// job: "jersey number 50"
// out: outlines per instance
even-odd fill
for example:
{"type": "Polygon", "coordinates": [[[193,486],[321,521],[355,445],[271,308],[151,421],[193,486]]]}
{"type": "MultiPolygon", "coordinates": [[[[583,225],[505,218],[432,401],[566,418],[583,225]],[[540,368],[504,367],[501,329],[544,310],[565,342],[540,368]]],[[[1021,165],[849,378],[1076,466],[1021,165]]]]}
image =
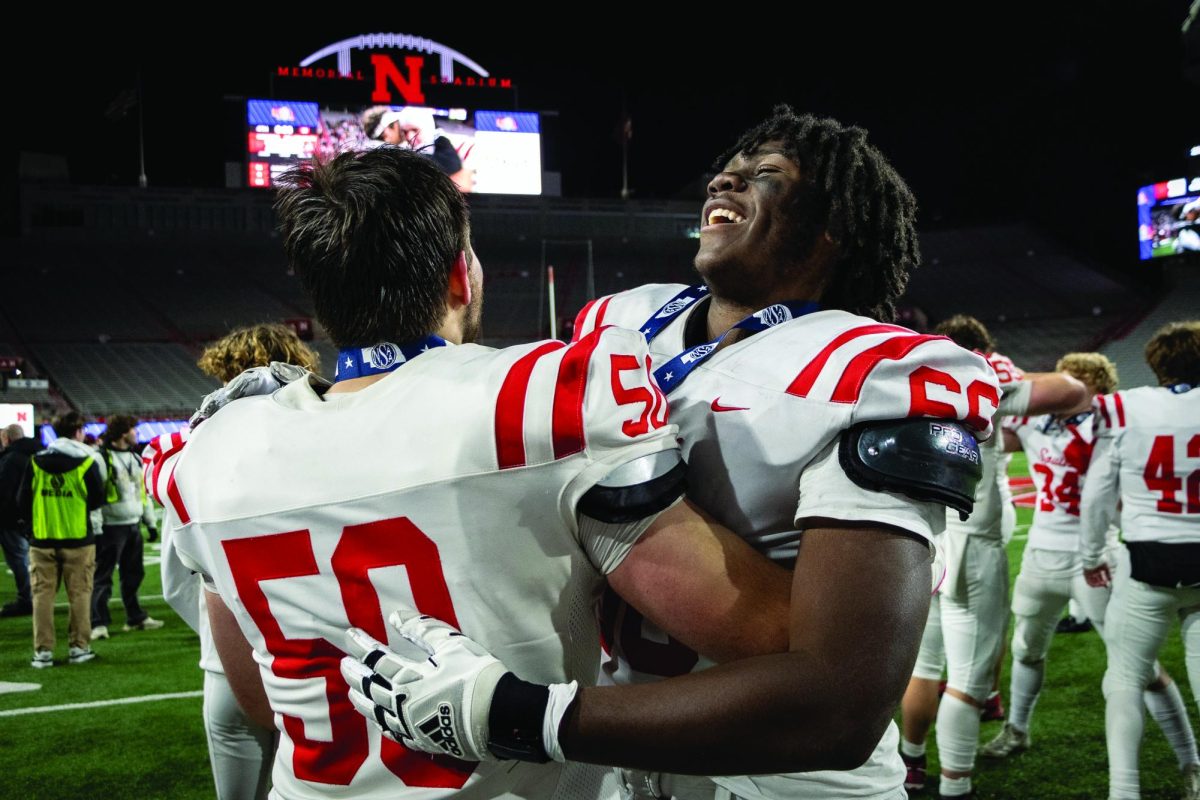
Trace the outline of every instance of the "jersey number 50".
{"type": "MultiPolygon", "coordinates": [[[[344,652],[324,638],[288,638],[272,613],[261,582],[319,574],[308,529],[291,532],[225,541],[224,548],[239,597],[260,631],[273,658],[271,669],[276,676],[289,679],[324,679],[331,739],[325,741],[308,738],[302,718],[281,713],[285,729],[294,746],[293,771],[300,780],[348,786],[368,756],[367,721],[352,706],[338,667],[344,652]]],[[[401,517],[345,527],[332,556],[332,566],[350,625],[360,628],[382,642],[388,638],[380,602],[368,574],[372,568],[406,565],[416,608],[458,627],[436,544],[407,518],[401,517]]],[[[460,789],[474,770],[470,763],[412,752],[384,737],[380,755],[385,766],[408,786],[460,789]]]]}

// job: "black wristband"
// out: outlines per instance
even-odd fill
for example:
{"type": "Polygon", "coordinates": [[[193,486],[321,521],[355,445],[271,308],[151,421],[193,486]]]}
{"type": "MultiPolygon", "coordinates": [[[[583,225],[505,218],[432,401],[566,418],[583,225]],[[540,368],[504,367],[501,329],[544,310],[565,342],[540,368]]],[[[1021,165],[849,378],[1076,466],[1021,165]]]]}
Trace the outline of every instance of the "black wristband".
{"type": "Polygon", "coordinates": [[[549,691],[547,686],[525,682],[509,671],[497,683],[489,713],[489,736],[487,744],[490,752],[499,759],[514,759],[536,763],[545,763],[549,761],[542,737],[543,723],[549,699],[549,691]]]}

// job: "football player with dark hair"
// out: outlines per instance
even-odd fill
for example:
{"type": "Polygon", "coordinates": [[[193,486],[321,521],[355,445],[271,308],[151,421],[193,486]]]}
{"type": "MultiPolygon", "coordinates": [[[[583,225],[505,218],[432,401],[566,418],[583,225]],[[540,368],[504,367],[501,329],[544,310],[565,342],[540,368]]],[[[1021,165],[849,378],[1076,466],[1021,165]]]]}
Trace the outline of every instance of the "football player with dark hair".
{"type": "MultiPolygon", "coordinates": [[[[354,709],[339,670],[349,624],[387,639],[383,610],[408,602],[454,622],[544,685],[539,696],[564,713],[577,683],[595,683],[600,637],[593,607],[603,581],[687,642],[719,661],[787,648],[790,576],[682,499],[685,471],[664,398],[651,377],[645,339],[635,331],[606,328],[575,343],[543,342],[497,350],[472,344],[479,328],[481,265],[470,244],[466,202],[432,161],[401,148],[379,148],[304,167],[290,174],[277,199],[286,252],[339,352],[332,387],[299,368],[276,364],[244,373],[216,394],[218,399],[278,390],[221,407],[207,400],[191,431],[157,439],[147,452],[146,484],[165,504],[164,541],[181,565],[201,575],[213,638],[232,691],[253,721],[281,730],[272,793],[289,799],[319,796],[385,798],[410,790],[430,798],[468,787],[482,796],[551,797],[560,783],[586,796],[607,774],[578,764],[469,764],[463,762],[485,746],[490,756],[548,761],[541,739],[542,711],[520,712],[537,688],[492,669],[473,696],[497,700],[489,737],[477,739],[477,718],[437,720],[433,734],[455,759],[432,760],[381,738],[354,709]]],[[[828,750],[798,753],[786,736],[778,749],[743,748],[730,756],[754,768],[748,752],[789,765],[836,762],[828,750]]],[[[734,700],[751,686],[727,677],[734,690],[715,709],[732,723],[744,716],[734,700]]],[[[778,719],[785,732],[799,725],[799,717],[778,719]]],[[[668,696],[682,714],[697,710],[668,696]]]]}

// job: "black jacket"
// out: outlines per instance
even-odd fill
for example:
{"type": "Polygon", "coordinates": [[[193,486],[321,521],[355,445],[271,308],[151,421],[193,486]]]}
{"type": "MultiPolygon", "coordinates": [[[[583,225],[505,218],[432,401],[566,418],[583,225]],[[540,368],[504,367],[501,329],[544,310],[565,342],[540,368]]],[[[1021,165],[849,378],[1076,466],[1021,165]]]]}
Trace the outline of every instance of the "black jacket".
{"type": "Polygon", "coordinates": [[[26,515],[20,513],[17,502],[17,494],[26,475],[30,458],[43,448],[35,438],[24,437],[13,442],[0,455],[0,528],[20,530],[28,536],[30,532],[26,515]]]}

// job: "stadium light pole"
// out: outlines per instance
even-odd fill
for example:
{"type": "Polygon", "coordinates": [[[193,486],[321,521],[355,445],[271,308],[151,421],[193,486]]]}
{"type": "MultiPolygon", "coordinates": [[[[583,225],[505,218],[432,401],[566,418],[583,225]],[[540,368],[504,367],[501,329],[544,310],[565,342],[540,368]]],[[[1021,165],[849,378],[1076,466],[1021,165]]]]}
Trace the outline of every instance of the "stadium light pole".
{"type": "Polygon", "coordinates": [[[146,174],[145,161],[144,138],[144,103],[141,74],[139,69],[137,74],[138,122],[139,162],[139,175],[138,182],[140,188],[144,189],[148,187],[148,179],[146,174]]]}

